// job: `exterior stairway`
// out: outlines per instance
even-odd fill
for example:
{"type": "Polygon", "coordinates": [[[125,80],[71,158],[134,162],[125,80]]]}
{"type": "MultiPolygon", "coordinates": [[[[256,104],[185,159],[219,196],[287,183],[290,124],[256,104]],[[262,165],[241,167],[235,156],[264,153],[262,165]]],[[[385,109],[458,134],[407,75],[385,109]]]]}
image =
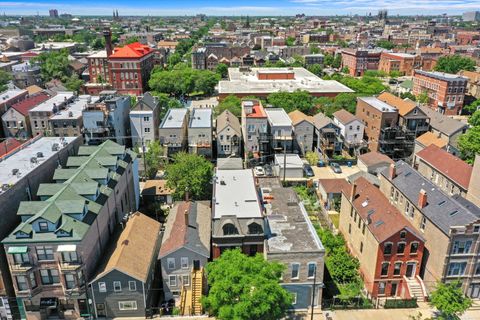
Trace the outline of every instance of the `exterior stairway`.
{"type": "Polygon", "coordinates": [[[409,291],[411,297],[417,299],[417,302],[423,302],[425,301],[426,293],[423,285],[423,281],[418,277],[414,278],[410,278],[404,277],[405,280],[407,284],[409,291]]]}
{"type": "Polygon", "coordinates": [[[192,273],[192,297],[191,295],[192,307],[193,315],[201,315],[203,310],[202,309],[201,298],[203,293],[204,287],[204,273],[203,268],[198,269],[200,270],[193,270],[192,273]]]}

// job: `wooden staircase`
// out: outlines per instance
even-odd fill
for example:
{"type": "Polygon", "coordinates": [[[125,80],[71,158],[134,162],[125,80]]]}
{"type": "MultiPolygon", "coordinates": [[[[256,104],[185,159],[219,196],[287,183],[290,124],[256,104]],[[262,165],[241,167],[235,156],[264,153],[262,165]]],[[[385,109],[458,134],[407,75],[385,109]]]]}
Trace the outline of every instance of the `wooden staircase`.
{"type": "Polygon", "coordinates": [[[191,298],[192,304],[191,302],[192,307],[193,315],[201,315],[203,311],[201,300],[204,288],[204,273],[203,268],[198,269],[200,270],[193,270],[192,273],[192,293],[191,298]]]}

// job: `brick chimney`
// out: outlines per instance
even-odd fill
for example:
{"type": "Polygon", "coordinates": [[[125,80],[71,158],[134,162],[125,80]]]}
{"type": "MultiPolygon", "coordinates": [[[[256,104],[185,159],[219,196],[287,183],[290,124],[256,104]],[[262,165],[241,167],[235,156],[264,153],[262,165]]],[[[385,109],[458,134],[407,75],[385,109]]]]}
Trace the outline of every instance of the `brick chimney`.
{"type": "Polygon", "coordinates": [[[389,168],[389,177],[392,181],[396,176],[396,169],[395,164],[391,164],[389,168]]]}
{"type": "Polygon", "coordinates": [[[353,201],[355,197],[357,188],[357,186],[355,182],[353,184],[352,182],[351,191],[350,200],[353,201]]]}
{"type": "Polygon", "coordinates": [[[113,51],[112,38],[112,34],[110,29],[108,28],[107,28],[103,30],[103,35],[105,38],[105,47],[107,55],[108,58],[112,53],[113,51]]]}
{"type": "Polygon", "coordinates": [[[423,189],[421,189],[419,193],[418,202],[418,206],[420,209],[424,208],[427,204],[427,194],[425,190],[423,189]]]}
{"type": "Polygon", "coordinates": [[[186,227],[188,228],[189,224],[189,212],[187,208],[184,212],[184,218],[186,227]]]}

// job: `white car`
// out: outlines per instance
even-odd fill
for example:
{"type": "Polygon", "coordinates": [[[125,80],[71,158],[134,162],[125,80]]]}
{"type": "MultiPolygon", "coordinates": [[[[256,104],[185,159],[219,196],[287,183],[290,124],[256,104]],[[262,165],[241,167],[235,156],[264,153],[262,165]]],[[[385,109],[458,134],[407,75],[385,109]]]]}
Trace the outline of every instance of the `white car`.
{"type": "Polygon", "coordinates": [[[265,174],[264,168],[260,166],[256,166],[254,169],[254,175],[257,176],[264,176],[265,174]]]}

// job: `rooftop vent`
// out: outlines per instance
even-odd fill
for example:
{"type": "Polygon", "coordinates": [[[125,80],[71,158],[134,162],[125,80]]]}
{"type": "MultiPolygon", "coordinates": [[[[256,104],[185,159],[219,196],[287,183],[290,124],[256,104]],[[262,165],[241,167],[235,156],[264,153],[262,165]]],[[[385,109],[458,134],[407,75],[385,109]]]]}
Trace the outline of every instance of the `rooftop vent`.
{"type": "Polygon", "coordinates": [[[37,152],[37,156],[36,154],[37,158],[43,158],[44,157],[43,152],[37,152]]]}
{"type": "Polygon", "coordinates": [[[14,168],[13,170],[12,168],[12,175],[16,175],[19,174],[19,169],[18,168],[14,168]]]}
{"type": "Polygon", "coordinates": [[[52,151],[58,151],[59,149],[59,144],[58,143],[54,143],[52,146],[52,151]]]}

